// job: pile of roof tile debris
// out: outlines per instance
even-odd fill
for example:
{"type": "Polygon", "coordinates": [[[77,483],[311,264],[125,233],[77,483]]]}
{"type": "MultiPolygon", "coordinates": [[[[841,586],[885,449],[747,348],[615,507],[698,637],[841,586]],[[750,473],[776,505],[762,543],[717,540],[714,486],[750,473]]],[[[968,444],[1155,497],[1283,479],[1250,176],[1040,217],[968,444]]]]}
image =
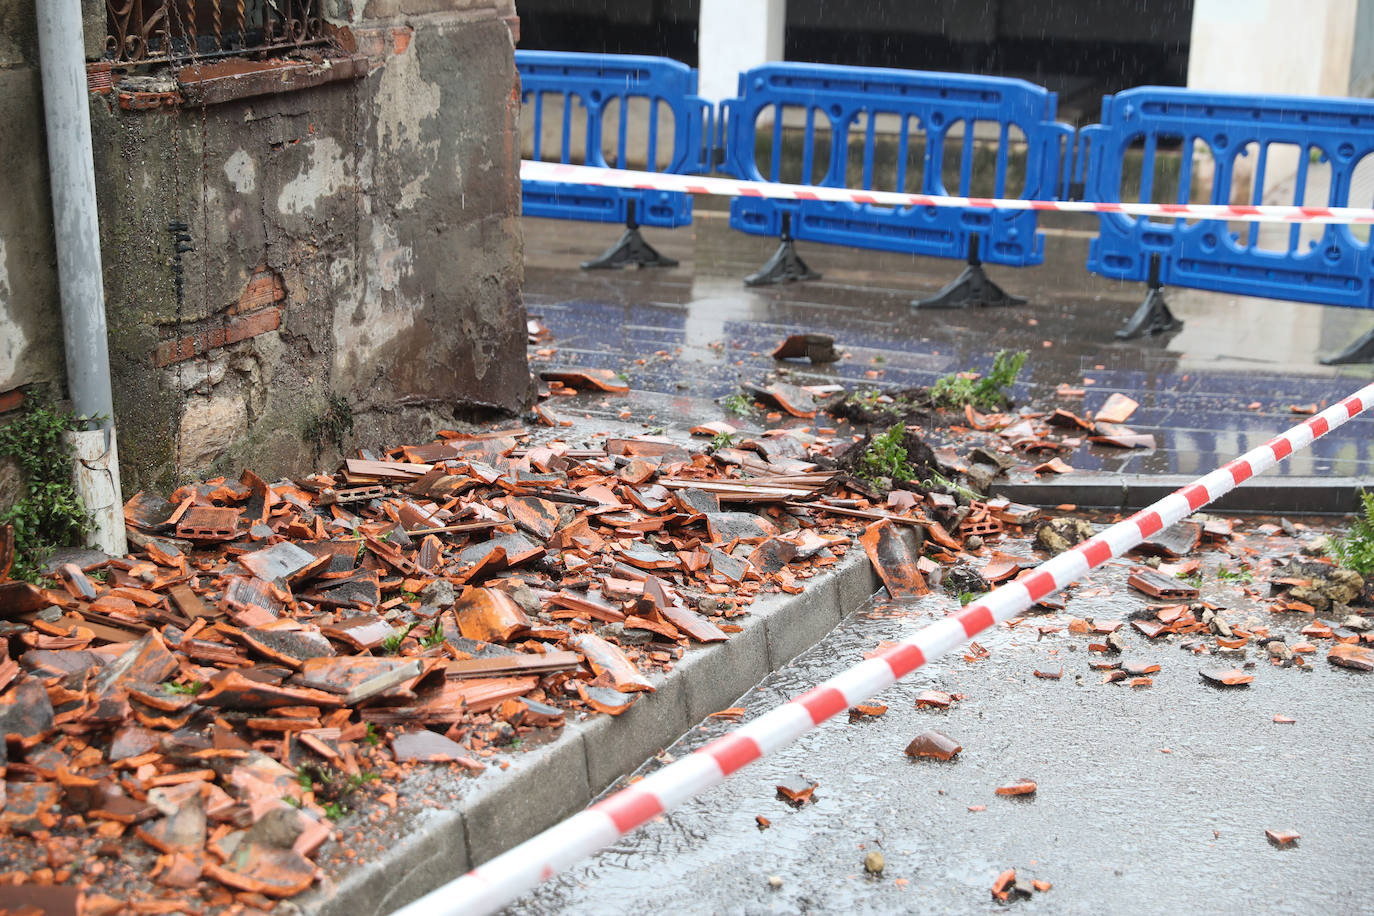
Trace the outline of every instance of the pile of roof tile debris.
{"type": "Polygon", "coordinates": [[[921,593],[937,560],[952,561],[965,535],[1029,519],[1027,508],[998,503],[959,506],[950,498],[898,490],[880,507],[862,487],[810,460],[829,451],[831,442],[798,430],[779,430],[696,454],[663,437],[608,438],[598,447],[529,443],[520,429],[481,434],[440,433],[440,441],[345,461],[337,473],[269,484],[253,473],[180,488],[167,499],[139,492],[124,507],[132,554],[84,568],[66,563],[47,587],[0,580],[0,818],[0,883],[59,893],[73,907],[79,881],[133,895],[121,901],[92,891],[82,912],[194,910],[186,895],[197,889],[206,907],[264,908],[307,889],[318,876],[312,858],[344,811],[337,786],[347,780],[349,805],[368,797],[395,805],[386,788],[413,766],[438,762],[475,776],[518,739],[547,734],[573,712],[622,713],[693,644],[725,640],[761,591],[801,592],[804,582],[844,556],[856,528],[895,594],[921,593]],[[928,559],[900,531],[926,533],[928,559]]]}

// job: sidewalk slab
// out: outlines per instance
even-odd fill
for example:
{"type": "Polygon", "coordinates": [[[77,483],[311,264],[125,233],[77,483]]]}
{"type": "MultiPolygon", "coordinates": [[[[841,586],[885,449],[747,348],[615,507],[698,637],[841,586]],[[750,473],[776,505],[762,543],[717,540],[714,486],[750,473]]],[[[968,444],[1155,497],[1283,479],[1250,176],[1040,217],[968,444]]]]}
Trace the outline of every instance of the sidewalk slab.
{"type": "MultiPolygon", "coordinates": [[[[1073,504],[1081,508],[1131,511],[1145,507],[1195,480],[1189,475],[1073,475],[1040,481],[994,481],[992,493],[1023,503],[1042,506],[1073,504]]],[[[1345,515],[1360,511],[1360,492],[1374,489],[1374,477],[1275,477],[1261,476],[1245,483],[1210,505],[1209,511],[1270,514],[1323,515],[1345,515]]]]}

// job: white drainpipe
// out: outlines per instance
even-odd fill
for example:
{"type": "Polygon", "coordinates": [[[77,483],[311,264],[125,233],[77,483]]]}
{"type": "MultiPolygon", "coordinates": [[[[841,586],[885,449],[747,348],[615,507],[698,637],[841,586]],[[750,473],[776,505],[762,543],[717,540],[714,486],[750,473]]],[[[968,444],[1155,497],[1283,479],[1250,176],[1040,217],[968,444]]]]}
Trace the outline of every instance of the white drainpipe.
{"type": "Polygon", "coordinates": [[[115,556],[127,553],[113,412],[99,234],[80,0],[39,0],[36,5],[51,189],[65,347],[68,388],[75,412],[90,428],[70,434],[77,458],[73,477],[79,494],[95,521],[87,543],[115,556]]]}

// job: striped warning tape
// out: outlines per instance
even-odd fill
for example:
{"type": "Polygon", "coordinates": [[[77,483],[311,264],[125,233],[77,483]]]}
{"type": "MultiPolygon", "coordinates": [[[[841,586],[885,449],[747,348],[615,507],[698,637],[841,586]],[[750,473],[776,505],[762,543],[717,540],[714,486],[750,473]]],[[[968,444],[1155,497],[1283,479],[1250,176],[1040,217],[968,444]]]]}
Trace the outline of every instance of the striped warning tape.
{"type": "Polygon", "coordinates": [[[1374,224],[1374,208],[1192,204],[1171,204],[1005,199],[925,195],[886,191],[838,188],[603,168],[522,159],[520,172],[522,181],[544,181],[645,190],[669,191],[693,194],[854,203],[891,207],[949,207],[1121,214],[1169,219],[1198,219],[1252,222],[1374,224]]]}
{"type": "Polygon", "coordinates": [[[434,916],[438,914],[483,914],[497,911],[536,884],[721,781],[744,766],[788,744],[832,716],[862,702],[933,659],[956,648],[996,623],[1008,620],[1112,558],[1122,554],[1373,406],[1374,382],[1295,427],[1041,565],[1032,572],[1002,586],[953,615],[925,627],[888,650],[854,666],[805,693],[562,822],[398,911],[396,916],[434,916]]]}

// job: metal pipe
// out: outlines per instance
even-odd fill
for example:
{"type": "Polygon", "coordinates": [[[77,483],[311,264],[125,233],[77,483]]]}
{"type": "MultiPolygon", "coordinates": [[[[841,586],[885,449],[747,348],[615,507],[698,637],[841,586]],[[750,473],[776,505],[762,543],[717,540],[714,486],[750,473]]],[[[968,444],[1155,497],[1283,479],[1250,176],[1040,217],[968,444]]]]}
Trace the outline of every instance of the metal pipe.
{"type": "Polygon", "coordinates": [[[124,554],[127,550],[122,515],[122,500],[116,450],[99,232],[80,0],[42,0],[36,6],[54,228],[69,392],[75,412],[88,428],[74,434],[78,460],[75,474],[79,491],[96,520],[89,542],[110,553],[124,554]]]}

